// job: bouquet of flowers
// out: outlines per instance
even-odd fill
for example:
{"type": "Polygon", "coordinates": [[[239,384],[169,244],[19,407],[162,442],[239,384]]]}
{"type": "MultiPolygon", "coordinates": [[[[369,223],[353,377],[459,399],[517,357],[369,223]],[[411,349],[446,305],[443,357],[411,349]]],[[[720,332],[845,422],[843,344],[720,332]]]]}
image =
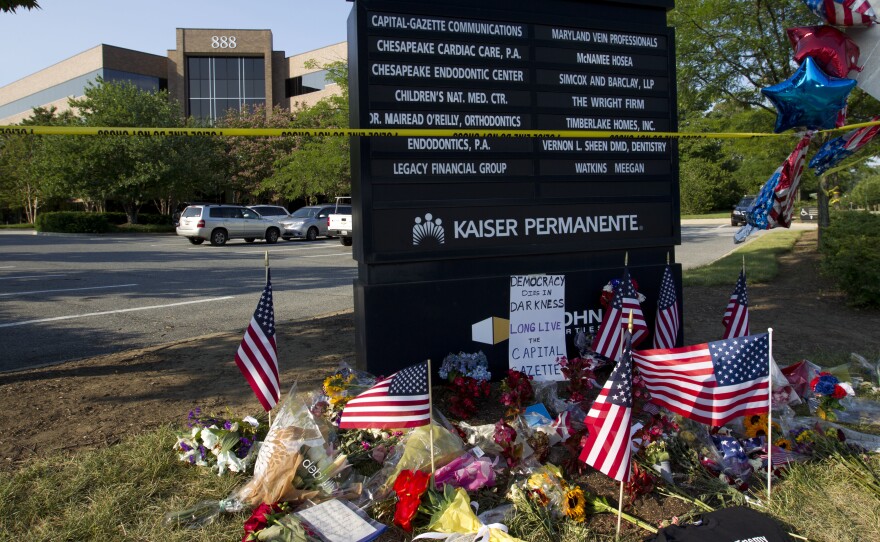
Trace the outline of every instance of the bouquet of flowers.
{"type": "Polygon", "coordinates": [[[368,476],[373,474],[381,468],[386,458],[393,454],[395,447],[400,441],[403,435],[403,431],[391,431],[376,429],[355,429],[340,431],[338,435],[337,451],[347,456],[349,464],[362,475],[368,476]]]}
{"type": "Polygon", "coordinates": [[[580,404],[583,407],[587,407],[588,399],[585,393],[594,388],[595,379],[595,375],[592,369],[593,364],[593,360],[588,358],[578,357],[570,359],[564,356],[557,359],[562,372],[568,382],[568,402],[580,404]]]}
{"type": "Polygon", "coordinates": [[[244,533],[243,542],[259,541],[264,542],[308,542],[307,532],[297,517],[291,513],[287,503],[279,503],[269,504],[263,503],[256,508],[244,525],[244,533]]]}
{"type": "Polygon", "coordinates": [[[248,416],[241,419],[230,417],[226,418],[210,415],[204,415],[198,407],[188,415],[189,432],[179,434],[174,449],[180,460],[194,465],[213,468],[221,476],[227,472],[244,472],[253,466],[258,442],[264,438],[268,428],[253,417],[248,416]]]}
{"type": "Polygon", "coordinates": [[[508,414],[514,416],[519,414],[526,403],[533,400],[535,395],[531,382],[533,378],[520,371],[509,369],[508,376],[501,382],[501,403],[508,407],[508,414]]]}
{"type": "Polygon", "coordinates": [[[470,419],[478,410],[478,401],[489,396],[490,391],[489,382],[491,374],[488,370],[488,361],[484,353],[481,351],[477,353],[468,353],[450,354],[445,358],[439,370],[439,375],[443,378],[447,379],[450,392],[448,407],[451,414],[456,417],[463,420],[470,419]]]}
{"type": "Polygon", "coordinates": [[[832,421],[836,421],[837,415],[833,412],[836,410],[845,410],[839,400],[846,396],[847,392],[839,383],[839,379],[827,372],[819,372],[815,378],[810,382],[810,387],[818,400],[817,413],[820,418],[832,421]]]}

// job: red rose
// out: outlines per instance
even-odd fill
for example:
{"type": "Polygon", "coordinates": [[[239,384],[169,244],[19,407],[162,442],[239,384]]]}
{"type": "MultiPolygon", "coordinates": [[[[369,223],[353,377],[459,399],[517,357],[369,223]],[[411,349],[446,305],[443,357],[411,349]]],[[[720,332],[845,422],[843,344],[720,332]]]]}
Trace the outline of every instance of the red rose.
{"type": "Polygon", "coordinates": [[[262,503],[255,509],[249,519],[245,522],[244,527],[245,534],[241,542],[248,542],[257,538],[251,536],[269,525],[267,516],[280,512],[283,509],[277,504],[270,504],[262,503]]]}
{"type": "Polygon", "coordinates": [[[843,387],[839,385],[835,385],[834,391],[832,395],[832,398],[836,399],[840,399],[848,395],[846,391],[843,387]]]}
{"type": "Polygon", "coordinates": [[[393,489],[398,497],[394,518],[394,523],[398,525],[406,531],[412,531],[412,526],[411,521],[415,516],[419,508],[421,496],[427,489],[430,476],[426,473],[419,471],[403,470],[399,474],[394,484],[393,489]]]}

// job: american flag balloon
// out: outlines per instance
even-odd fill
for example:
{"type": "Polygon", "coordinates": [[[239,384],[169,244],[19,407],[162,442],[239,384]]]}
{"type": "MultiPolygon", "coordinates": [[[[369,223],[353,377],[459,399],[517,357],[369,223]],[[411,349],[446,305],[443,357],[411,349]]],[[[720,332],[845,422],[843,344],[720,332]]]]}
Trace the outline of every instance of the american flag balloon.
{"type": "Polygon", "coordinates": [[[870,26],[876,18],[876,16],[868,0],[803,0],[810,10],[818,16],[830,24],[836,26],[870,26]]]}
{"type": "MultiPolygon", "coordinates": [[[[824,143],[809,162],[809,167],[813,169],[816,175],[820,175],[854,153],[873,139],[880,130],[880,124],[861,128],[852,131],[824,143]]],[[[871,119],[872,122],[880,120],[880,114],[871,119]]]]}

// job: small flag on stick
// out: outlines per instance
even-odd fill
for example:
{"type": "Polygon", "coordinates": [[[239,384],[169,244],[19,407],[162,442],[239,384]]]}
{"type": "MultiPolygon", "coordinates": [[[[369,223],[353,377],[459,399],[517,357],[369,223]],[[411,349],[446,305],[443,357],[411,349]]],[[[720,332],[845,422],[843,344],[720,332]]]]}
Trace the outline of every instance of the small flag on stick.
{"type": "Polygon", "coordinates": [[[734,290],[731,295],[723,317],[722,322],[725,328],[723,339],[738,337],[749,335],[749,322],[748,299],[745,272],[743,268],[740,274],[734,290]]]}
{"type": "Polygon", "coordinates": [[[256,309],[239,347],[235,359],[237,365],[251,387],[264,409],[269,412],[277,403],[280,398],[277,352],[275,337],[275,324],[272,289],[270,275],[267,268],[267,281],[256,309]]]}
{"type": "Polygon", "coordinates": [[[428,362],[423,362],[404,369],[378,382],[368,390],[347,402],[342,412],[339,425],[340,429],[366,429],[370,428],[381,429],[410,428],[428,425],[431,419],[431,405],[428,387],[428,362]]]}
{"type": "Polygon", "coordinates": [[[582,461],[618,481],[625,482],[629,481],[631,466],[631,436],[632,384],[631,335],[624,330],[623,351],[616,366],[587,415],[584,422],[589,431],[588,440],[579,457],[582,461]]]}
{"type": "Polygon", "coordinates": [[[654,348],[671,348],[675,346],[680,326],[680,313],[671,268],[667,265],[662,279],[658,302],[653,343],[654,348]]]}
{"type": "Polygon", "coordinates": [[[632,313],[634,319],[632,337],[632,344],[636,345],[647,336],[648,329],[640,306],[638,294],[632,283],[628,269],[625,268],[623,277],[614,289],[613,297],[604,315],[600,328],[593,341],[592,347],[595,352],[611,360],[617,360],[620,354],[624,331],[627,327],[627,315],[632,313]]]}

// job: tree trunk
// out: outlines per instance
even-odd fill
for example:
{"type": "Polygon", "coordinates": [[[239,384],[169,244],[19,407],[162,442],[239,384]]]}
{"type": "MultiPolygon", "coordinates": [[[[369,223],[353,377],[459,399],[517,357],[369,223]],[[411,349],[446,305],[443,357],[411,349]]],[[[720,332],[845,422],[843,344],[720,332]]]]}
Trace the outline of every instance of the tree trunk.
{"type": "Polygon", "coordinates": [[[125,202],[123,205],[127,218],[129,224],[138,224],[137,220],[140,206],[140,203],[136,202],[125,202]]]}
{"type": "Polygon", "coordinates": [[[835,185],[837,173],[833,173],[826,176],[820,176],[817,194],[818,212],[818,247],[821,251],[823,247],[823,231],[830,225],[829,202],[829,198],[827,188],[828,184],[835,185]]]}

